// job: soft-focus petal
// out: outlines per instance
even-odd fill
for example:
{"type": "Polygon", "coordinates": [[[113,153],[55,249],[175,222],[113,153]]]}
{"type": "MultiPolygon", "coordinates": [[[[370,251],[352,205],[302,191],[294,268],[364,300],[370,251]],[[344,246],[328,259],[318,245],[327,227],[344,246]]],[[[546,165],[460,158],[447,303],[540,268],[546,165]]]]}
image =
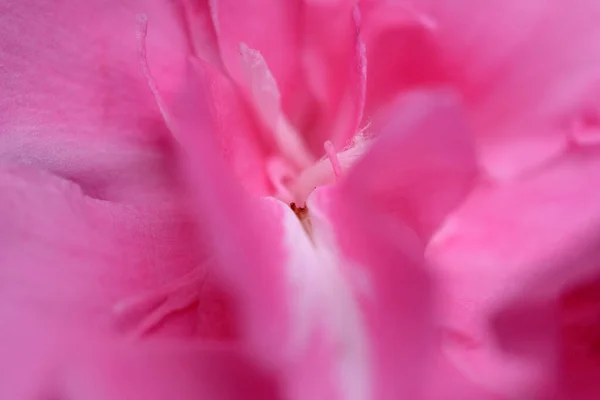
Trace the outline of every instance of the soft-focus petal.
{"type": "Polygon", "coordinates": [[[78,136],[100,135],[111,138],[114,134],[127,136],[143,143],[156,139],[157,133],[149,129],[156,118],[156,107],[148,93],[144,78],[140,71],[135,36],[135,14],[142,12],[147,13],[157,28],[147,37],[155,76],[165,91],[174,85],[183,67],[187,46],[180,23],[167,3],[130,0],[109,2],[92,0],[88,2],[64,2],[53,4],[35,1],[5,2],[0,13],[2,68],[0,72],[2,91],[0,120],[3,136],[24,133],[35,134],[41,140],[51,135],[72,134],[76,129],[78,136]]]}
{"type": "Polygon", "coordinates": [[[354,197],[352,192],[331,192],[334,188],[324,188],[315,190],[307,203],[311,217],[314,243],[321,260],[317,274],[310,282],[316,292],[317,299],[312,311],[313,317],[324,332],[326,342],[335,347],[323,356],[321,375],[339,377],[332,382],[337,399],[393,399],[401,397],[417,399],[422,398],[428,364],[428,346],[434,339],[431,323],[431,309],[430,284],[423,265],[422,245],[411,230],[397,220],[388,220],[385,212],[381,213],[374,204],[354,197]]]}
{"type": "Polygon", "coordinates": [[[238,84],[244,82],[242,59],[240,55],[240,46],[243,42],[249,47],[260,52],[264,58],[282,94],[283,107],[286,111],[295,110],[306,101],[306,90],[304,86],[304,81],[300,73],[300,55],[299,51],[300,39],[300,14],[301,2],[297,0],[284,1],[272,0],[256,0],[240,2],[235,0],[211,0],[209,4],[224,64],[227,70],[238,84]]]}
{"type": "Polygon", "coordinates": [[[567,348],[568,375],[583,367],[580,371],[590,377],[597,373],[599,363],[594,348],[594,336],[578,336],[568,329],[568,318],[575,318],[571,328],[598,329],[597,316],[598,300],[588,296],[583,305],[592,312],[576,317],[582,310],[565,303],[559,307],[559,302],[577,287],[593,285],[598,280],[598,234],[600,226],[600,213],[598,193],[595,189],[600,181],[600,168],[597,152],[574,150],[541,171],[511,182],[482,184],[446,223],[433,239],[427,254],[443,284],[442,300],[445,307],[444,322],[447,332],[445,347],[448,357],[475,382],[509,398],[545,398],[560,389],[567,390],[566,398],[580,390],[593,398],[598,396],[597,386],[561,387],[566,377],[559,374],[564,361],[562,349],[567,348]],[[567,322],[560,320],[560,313],[566,314],[567,322]],[[571,353],[577,347],[579,354],[571,353]]]}
{"type": "Polygon", "coordinates": [[[411,0],[411,4],[431,16],[438,24],[437,38],[445,68],[453,82],[459,86],[470,109],[479,147],[483,155],[482,162],[493,176],[505,177],[535,166],[562,151],[569,138],[574,123],[583,124],[583,137],[596,131],[598,110],[598,82],[600,78],[600,43],[597,39],[600,31],[597,21],[600,16],[600,3],[588,0],[565,1],[559,0],[507,1],[503,0],[491,1],[461,0],[449,2],[434,0],[411,0]]]}
{"type": "Polygon", "coordinates": [[[188,67],[186,78],[193,81],[192,74],[201,74],[208,83],[207,94],[211,109],[214,114],[215,124],[211,131],[203,131],[201,125],[195,128],[197,134],[211,134],[216,136],[222,155],[232,168],[236,178],[249,191],[258,195],[266,195],[272,190],[267,179],[266,156],[269,150],[259,136],[259,127],[230,81],[213,67],[206,63],[200,61],[195,63],[195,67],[188,67]]]}
{"type": "Polygon", "coordinates": [[[212,344],[159,340],[152,340],[143,343],[127,341],[110,336],[105,336],[79,328],[73,329],[55,325],[46,321],[42,324],[38,322],[3,329],[0,337],[3,359],[10,359],[11,363],[3,362],[0,366],[0,395],[2,399],[11,400],[56,398],[75,400],[159,400],[208,398],[218,400],[224,399],[236,400],[248,398],[279,399],[275,382],[267,377],[251,364],[234,348],[212,344]]]}
{"type": "Polygon", "coordinates": [[[224,68],[213,18],[214,16],[211,10],[211,0],[179,0],[180,11],[183,15],[187,33],[194,55],[209,63],[214,67],[225,73],[224,68]]]}
{"type": "MultiPolygon", "coordinates": [[[[369,368],[365,380],[373,398],[382,399],[402,397],[423,398],[431,395],[428,385],[444,383],[445,389],[453,388],[440,378],[446,370],[432,371],[432,356],[437,353],[431,346],[435,341],[431,318],[430,284],[424,272],[423,240],[460,201],[470,186],[476,170],[467,130],[462,122],[456,97],[442,92],[429,94],[421,93],[410,95],[396,102],[370,150],[350,171],[338,188],[320,189],[314,192],[307,204],[312,215],[313,239],[325,242],[337,255],[338,273],[352,290],[353,302],[346,304],[346,308],[355,307],[360,316],[366,342],[366,362],[369,368]],[[424,190],[432,182],[436,183],[437,191],[424,190]]],[[[467,393],[470,384],[463,382],[452,389],[454,393],[467,393]]]]}
{"type": "MultiPolygon", "coordinates": [[[[92,326],[101,331],[132,329],[147,310],[141,310],[138,316],[119,320],[113,312],[113,306],[126,298],[157,289],[193,271],[205,272],[206,255],[194,244],[195,233],[188,216],[174,204],[157,207],[132,206],[95,199],[88,196],[75,184],[44,171],[20,167],[8,167],[3,165],[0,171],[0,226],[0,287],[0,313],[5,323],[44,316],[50,316],[57,321],[75,321],[83,326],[92,326]]],[[[194,307],[165,321],[164,328],[173,333],[190,335],[195,333],[197,318],[194,307]]],[[[209,326],[214,321],[205,321],[209,326]]]]}
{"type": "Polygon", "coordinates": [[[416,92],[401,96],[388,108],[384,118],[374,126],[376,145],[356,164],[347,177],[347,185],[356,187],[353,193],[368,195],[379,210],[385,210],[389,215],[403,220],[426,241],[450,211],[457,206],[471,187],[478,173],[471,135],[465,123],[459,100],[451,91],[440,90],[432,92],[416,92]]]}
{"type": "Polygon", "coordinates": [[[361,28],[361,34],[364,39],[368,63],[365,114],[365,118],[369,119],[375,115],[381,106],[392,100],[400,91],[417,87],[431,86],[444,80],[444,72],[438,56],[436,41],[437,25],[425,15],[420,13],[403,2],[373,1],[360,1],[362,19],[361,28]]]}
{"type": "Polygon", "coordinates": [[[165,5],[134,1],[108,3],[103,1],[67,2],[52,5],[31,1],[5,3],[0,8],[0,56],[2,63],[0,78],[2,93],[0,100],[0,162],[38,167],[75,182],[91,197],[128,204],[159,204],[175,202],[177,197],[170,150],[165,141],[167,131],[149,92],[141,72],[136,45],[135,13],[148,12],[157,28],[148,39],[158,80],[166,91],[177,81],[186,45],[176,18],[165,5]]]}
{"type": "Polygon", "coordinates": [[[216,275],[224,282],[235,298],[245,334],[255,353],[266,358],[278,355],[277,351],[267,353],[266,349],[281,349],[284,345],[286,326],[280,322],[288,319],[288,305],[285,300],[287,288],[283,278],[287,251],[281,247],[282,230],[281,222],[284,212],[292,213],[284,204],[274,200],[261,200],[249,195],[236,180],[221,154],[217,150],[216,137],[212,134],[218,125],[218,109],[210,101],[210,81],[201,70],[203,65],[193,62],[190,67],[199,73],[191,74],[174,102],[169,105],[168,117],[172,132],[182,155],[182,172],[190,190],[193,208],[202,240],[210,246],[216,275]]]}
{"type": "Polygon", "coordinates": [[[354,1],[338,0],[325,2],[306,0],[303,9],[303,33],[302,62],[308,86],[317,103],[316,121],[306,121],[302,127],[309,145],[316,155],[322,154],[323,143],[329,138],[337,148],[344,148],[356,133],[363,112],[365,93],[367,62],[364,47],[359,34],[360,26],[360,15],[354,1]]]}
{"type": "MultiPolygon", "coordinates": [[[[178,102],[172,104],[169,114],[174,135],[184,151],[186,173],[199,215],[199,225],[214,247],[215,271],[234,294],[242,328],[242,338],[248,349],[261,364],[278,370],[288,397],[292,399],[329,398],[367,399],[377,387],[376,372],[371,370],[371,351],[393,363],[392,356],[383,355],[384,348],[369,349],[377,338],[367,335],[368,330],[359,306],[357,283],[348,278],[346,268],[337,258],[331,243],[320,238],[326,233],[319,224],[304,227],[287,205],[275,200],[255,199],[247,195],[233,179],[222,158],[214,150],[214,138],[209,134],[214,123],[214,110],[206,101],[207,81],[197,74],[197,80],[188,82],[178,102]],[[314,227],[315,233],[313,245],[308,234],[314,227]],[[205,215],[206,208],[214,211],[205,215]]],[[[400,295],[400,299],[389,304],[382,300],[376,302],[375,308],[390,307],[401,315],[407,306],[416,313],[422,311],[420,298],[428,293],[419,289],[426,279],[410,269],[401,269],[402,281],[412,289],[409,293],[400,295]],[[403,296],[417,296],[413,304],[403,296]]],[[[402,325],[408,338],[402,341],[408,345],[417,334],[407,316],[402,325]]],[[[382,334],[387,325],[380,320],[375,310],[369,316],[375,319],[376,333],[382,334]]],[[[406,367],[416,357],[411,354],[401,360],[406,367]]],[[[392,250],[396,254],[404,254],[401,249],[392,250]]],[[[392,374],[392,366],[387,371],[392,374]]]]}

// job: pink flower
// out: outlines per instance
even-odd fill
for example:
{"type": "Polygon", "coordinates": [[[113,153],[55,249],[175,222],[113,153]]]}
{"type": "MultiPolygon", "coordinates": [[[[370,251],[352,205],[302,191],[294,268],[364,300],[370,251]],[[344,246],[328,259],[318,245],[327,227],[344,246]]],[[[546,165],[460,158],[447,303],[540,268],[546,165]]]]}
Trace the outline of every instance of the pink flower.
{"type": "Polygon", "coordinates": [[[593,292],[598,280],[594,235],[597,230],[594,180],[599,176],[595,153],[596,19],[600,6],[583,0],[574,7],[561,0],[471,2],[467,1],[280,1],[274,0],[169,2],[135,0],[124,2],[69,2],[47,5],[35,1],[3,4],[1,45],[0,231],[1,337],[6,355],[0,366],[0,398],[14,399],[44,397],[100,399],[234,398],[347,399],[596,399],[599,361],[594,351],[599,301],[593,292]]]}

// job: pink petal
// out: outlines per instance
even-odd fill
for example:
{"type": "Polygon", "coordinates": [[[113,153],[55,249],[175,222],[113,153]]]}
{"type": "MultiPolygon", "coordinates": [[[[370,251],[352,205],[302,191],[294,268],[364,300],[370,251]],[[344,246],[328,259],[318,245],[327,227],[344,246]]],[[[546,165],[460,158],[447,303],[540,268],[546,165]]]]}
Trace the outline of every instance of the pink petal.
{"type": "Polygon", "coordinates": [[[128,341],[98,334],[82,329],[60,327],[46,324],[21,324],[19,329],[3,329],[1,336],[3,356],[0,366],[0,396],[7,400],[47,398],[66,398],[74,400],[94,400],[98,399],[125,400],[158,400],[207,398],[219,400],[248,398],[279,399],[275,383],[247,361],[235,348],[208,344],[196,344],[189,342],[154,340],[141,343],[128,341]]]}
{"type": "Polygon", "coordinates": [[[345,147],[355,134],[363,114],[366,79],[366,58],[364,46],[359,36],[360,16],[354,1],[338,0],[332,2],[306,1],[304,6],[302,62],[308,86],[318,103],[318,119],[311,125],[305,125],[304,129],[309,146],[315,154],[322,154],[323,143],[329,139],[339,148],[345,147]]]}
{"type": "MultiPolygon", "coordinates": [[[[2,166],[0,172],[0,217],[2,229],[0,235],[0,284],[2,320],[9,324],[27,318],[35,319],[44,316],[56,321],[69,321],[101,331],[120,331],[134,329],[136,324],[151,310],[152,302],[136,316],[127,316],[123,320],[114,314],[113,307],[124,299],[146,292],[152,292],[197,268],[205,273],[207,255],[194,246],[195,231],[187,215],[174,204],[147,206],[134,206],[95,199],[87,195],[74,183],[39,170],[2,166]]],[[[156,327],[171,334],[194,335],[197,324],[197,314],[191,302],[180,306],[181,312],[172,316],[156,327]]],[[[204,323],[204,331],[214,329],[224,317],[220,315],[204,323]]],[[[206,294],[197,293],[195,299],[203,298],[206,294]]]]}
{"type": "Polygon", "coordinates": [[[588,0],[578,0],[573,2],[537,0],[524,2],[519,0],[478,1],[460,0],[449,2],[426,0],[413,0],[412,3],[437,21],[439,29],[437,36],[444,63],[451,78],[461,89],[470,108],[479,148],[483,155],[482,161],[491,175],[499,177],[514,175],[537,165],[560,153],[569,139],[574,121],[583,123],[584,135],[597,133],[596,118],[589,119],[586,115],[590,110],[598,116],[598,93],[600,43],[597,39],[600,32],[600,27],[596,22],[600,16],[600,3],[588,0]]]}
{"type": "Polygon", "coordinates": [[[424,239],[428,238],[452,209],[457,206],[471,187],[477,175],[477,166],[469,132],[465,124],[458,99],[449,91],[415,92],[400,97],[388,108],[384,118],[373,129],[377,134],[376,144],[350,171],[346,180],[353,193],[363,193],[381,210],[404,221],[424,239]]]}
{"type": "Polygon", "coordinates": [[[213,19],[210,0],[180,0],[181,12],[183,13],[189,39],[192,46],[194,55],[209,63],[214,67],[224,72],[224,68],[213,19]]]}
{"type": "Polygon", "coordinates": [[[189,79],[181,89],[176,101],[169,106],[168,115],[172,131],[181,151],[184,177],[189,187],[198,226],[204,243],[211,246],[215,273],[234,297],[241,322],[243,336],[256,356],[266,361],[273,357],[276,361],[282,357],[282,350],[286,345],[288,325],[281,322],[289,320],[284,268],[288,254],[281,242],[283,228],[281,221],[286,212],[293,215],[287,206],[275,200],[261,200],[251,197],[234,178],[232,172],[217,149],[217,142],[213,132],[218,132],[218,106],[210,102],[210,81],[202,71],[202,64],[193,62],[191,67],[199,73],[189,75],[189,79]]]}
{"type": "MultiPolygon", "coordinates": [[[[567,290],[560,299],[560,330],[561,344],[560,348],[561,364],[561,375],[565,389],[565,397],[574,398],[585,400],[591,400],[598,397],[600,393],[600,359],[598,351],[600,324],[597,317],[600,310],[600,300],[598,296],[600,292],[600,274],[596,274],[596,278],[586,280],[582,283],[567,290]]],[[[598,263],[597,258],[593,262],[597,269],[598,263]]]]}
{"type": "Polygon", "coordinates": [[[189,74],[203,74],[205,79],[209,82],[209,100],[217,123],[211,132],[216,135],[222,153],[225,159],[232,167],[236,178],[251,192],[258,195],[268,195],[272,190],[267,180],[266,167],[268,147],[261,143],[258,131],[259,127],[255,123],[247,108],[233,86],[222,74],[206,63],[198,62],[195,68],[187,70],[189,80],[195,79],[189,74]]]}
{"type": "Polygon", "coordinates": [[[308,203],[317,250],[331,255],[329,260],[322,256],[320,277],[312,282],[317,287],[322,286],[324,295],[315,314],[320,316],[319,320],[324,336],[324,342],[331,347],[328,351],[321,351],[318,374],[338,377],[333,383],[335,398],[346,399],[394,399],[401,397],[416,399],[423,398],[429,359],[428,348],[435,338],[431,329],[431,287],[423,266],[422,245],[407,226],[396,220],[392,220],[375,204],[350,192],[334,192],[332,188],[319,188],[310,197],[308,203]]]}
{"type": "Polygon", "coordinates": [[[277,84],[282,95],[283,106],[286,112],[294,110],[306,100],[306,90],[303,83],[303,79],[299,77],[299,58],[300,22],[299,18],[301,2],[295,0],[289,1],[267,0],[254,0],[241,2],[234,0],[209,0],[210,8],[224,64],[227,70],[238,83],[244,82],[239,46],[244,43],[249,47],[260,52],[264,58],[277,84]]]}
{"type": "MultiPolygon", "coordinates": [[[[432,328],[431,287],[424,269],[423,243],[412,229],[432,228],[459,202],[475,172],[472,154],[454,99],[444,94],[413,95],[400,102],[372,148],[353,168],[338,187],[318,188],[307,201],[315,252],[320,263],[318,271],[306,273],[311,282],[313,296],[320,298],[314,324],[322,330],[325,344],[318,347],[314,341],[311,348],[320,367],[314,372],[316,376],[337,376],[338,380],[333,380],[332,397],[363,399],[427,398],[431,382],[441,383],[441,372],[431,372],[436,336],[432,328]],[[411,208],[389,208],[388,199],[405,198],[411,200],[415,198],[411,208]],[[417,182],[427,181],[447,183],[439,186],[439,192],[421,190],[417,182]],[[436,218],[422,222],[419,217],[425,214],[429,212],[436,218]]],[[[462,380],[451,393],[465,393],[473,385],[462,380]]],[[[445,388],[453,388],[445,382],[445,388]]]]}
{"type": "Polygon", "coordinates": [[[204,96],[207,87],[202,75],[197,75],[198,80],[188,82],[179,103],[174,103],[170,112],[174,134],[184,150],[186,174],[199,216],[198,224],[214,248],[215,272],[235,296],[242,329],[241,336],[248,350],[261,365],[279,371],[287,398],[296,399],[355,397],[361,399],[370,393],[369,387],[363,384],[364,377],[362,373],[368,366],[364,361],[364,341],[361,335],[361,323],[356,318],[354,304],[345,305],[345,301],[354,301],[349,287],[314,248],[300,222],[287,205],[276,200],[256,199],[248,196],[233,179],[223,160],[215,151],[214,137],[208,134],[214,125],[214,111],[204,96]],[[357,395],[351,395],[351,389],[357,389],[357,395]],[[328,304],[325,310],[321,310],[323,304],[328,304]],[[338,352],[345,348],[343,355],[338,352]]]}
{"type": "Polygon", "coordinates": [[[141,12],[147,13],[155,28],[148,39],[154,73],[164,91],[176,85],[178,76],[183,69],[187,46],[178,18],[166,3],[131,0],[126,2],[116,1],[110,2],[93,0],[84,2],[66,1],[56,5],[27,0],[21,2],[4,4],[0,23],[3,28],[0,42],[2,65],[0,80],[3,84],[2,91],[0,122],[3,140],[13,135],[34,137],[39,140],[61,137],[77,132],[78,137],[92,138],[100,136],[105,139],[121,136],[147,147],[161,137],[164,131],[140,70],[135,37],[135,15],[141,12]]]}
{"type": "Polygon", "coordinates": [[[421,86],[431,86],[444,80],[443,66],[440,62],[436,45],[437,38],[436,34],[437,28],[435,22],[403,2],[388,2],[375,0],[370,2],[364,1],[360,3],[362,16],[361,33],[365,43],[368,63],[365,114],[366,119],[376,115],[378,109],[394,98],[400,91],[421,86]]]}
{"type": "Polygon", "coordinates": [[[148,39],[157,78],[165,91],[171,87],[183,65],[182,59],[186,43],[178,25],[179,20],[165,7],[136,2],[110,4],[96,0],[84,3],[67,1],[53,6],[27,1],[3,5],[0,22],[3,27],[0,42],[2,96],[0,100],[0,161],[35,166],[76,182],[88,195],[102,199],[134,204],[173,203],[175,186],[173,180],[172,160],[165,142],[166,130],[146,85],[140,66],[136,44],[135,13],[146,10],[156,27],[148,39]]]}
{"type": "MultiPolygon", "coordinates": [[[[445,288],[442,298],[445,310],[445,323],[448,333],[445,345],[446,353],[458,368],[480,385],[510,398],[544,398],[557,390],[566,398],[573,398],[569,393],[585,393],[593,398],[599,394],[597,385],[560,388],[565,379],[560,370],[568,365],[567,374],[579,370],[591,377],[599,370],[588,363],[592,360],[599,365],[597,356],[590,355],[589,360],[568,357],[568,364],[561,358],[561,348],[594,348],[593,339],[572,335],[567,323],[557,318],[561,311],[568,317],[581,311],[566,304],[559,308],[557,303],[576,286],[593,284],[598,278],[597,232],[600,226],[600,211],[596,187],[600,177],[600,167],[595,152],[578,151],[570,153],[536,173],[512,182],[482,184],[434,237],[427,252],[445,288]],[[564,333],[560,344],[558,334],[562,329],[564,333]]],[[[596,313],[570,324],[577,329],[577,324],[597,328],[596,313]]],[[[598,311],[598,301],[592,298],[585,301],[598,311]]]]}

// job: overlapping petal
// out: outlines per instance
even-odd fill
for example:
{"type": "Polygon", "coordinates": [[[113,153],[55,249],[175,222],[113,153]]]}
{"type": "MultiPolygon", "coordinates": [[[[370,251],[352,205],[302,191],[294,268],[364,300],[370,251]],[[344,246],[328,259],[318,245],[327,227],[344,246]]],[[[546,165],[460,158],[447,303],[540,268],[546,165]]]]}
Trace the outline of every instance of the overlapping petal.
{"type": "MultiPolygon", "coordinates": [[[[74,183],[37,169],[2,165],[0,191],[2,230],[0,234],[0,258],[2,265],[0,280],[2,303],[0,309],[5,323],[51,316],[56,321],[73,322],[102,331],[131,331],[163,297],[158,296],[131,315],[116,315],[114,306],[131,297],[161,289],[166,284],[192,274],[198,282],[196,297],[208,301],[217,295],[208,291],[203,293],[199,284],[206,273],[208,254],[195,244],[196,231],[184,209],[132,206],[95,199],[88,196],[74,183]]],[[[205,326],[199,328],[197,314],[192,301],[181,306],[182,312],[150,328],[161,327],[172,334],[194,335],[197,329],[203,329],[207,336],[215,337],[211,330],[217,329],[225,316],[219,315],[204,321],[205,326]]],[[[202,307],[211,307],[209,302],[202,307]]]]}
{"type": "Polygon", "coordinates": [[[90,399],[143,400],[195,399],[205,397],[218,400],[247,398],[280,399],[276,382],[253,365],[233,346],[185,341],[153,339],[146,342],[134,342],[109,335],[105,335],[68,324],[57,324],[53,321],[42,318],[34,323],[5,326],[0,335],[2,354],[12,362],[0,364],[0,394],[3,399],[64,398],[76,400],[90,399]]]}
{"type": "Polygon", "coordinates": [[[580,140],[596,138],[598,101],[599,26],[596,22],[600,12],[600,5],[594,1],[580,0],[573,2],[560,0],[510,1],[503,0],[487,2],[464,0],[448,2],[433,0],[411,0],[410,4],[436,21],[438,28],[436,38],[444,67],[452,82],[460,88],[470,109],[479,148],[483,155],[482,161],[489,173],[496,177],[510,177],[532,168],[560,153],[571,138],[573,126],[581,125],[580,140]]]}
{"type": "Polygon", "coordinates": [[[596,385],[577,384],[572,374],[577,370],[589,377],[598,372],[592,360],[599,361],[594,354],[595,336],[577,335],[582,329],[592,332],[599,326],[594,322],[598,307],[597,299],[585,294],[585,287],[593,287],[598,278],[597,246],[599,213],[595,183],[600,177],[597,152],[575,150],[541,171],[511,182],[482,184],[447,222],[431,243],[428,256],[443,284],[444,324],[448,332],[445,346],[448,356],[466,374],[483,386],[510,398],[564,398],[571,398],[572,393],[591,398],[598,394],[596,385]],[[570,382],[563,388],[566,373],[570,382]]]}

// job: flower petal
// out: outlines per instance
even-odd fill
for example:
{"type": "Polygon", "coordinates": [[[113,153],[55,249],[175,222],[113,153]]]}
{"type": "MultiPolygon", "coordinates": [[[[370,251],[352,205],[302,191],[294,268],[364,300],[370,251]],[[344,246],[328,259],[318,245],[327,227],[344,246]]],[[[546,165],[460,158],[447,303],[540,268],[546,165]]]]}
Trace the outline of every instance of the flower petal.
{"type": "Polygon", "coordinates": [[[525,2],[517,0],[480,1],[462,0],[448,2],[425,0],[414,0],[410,2],[420,8],[438,22],[437,38],[443,61],[452,80],[461,90],[470,109],[479,148],[483,155],[482,161],[490,174],[496,177],[512,176],[541,163],[561,152],[569,140],[573,123],[581,121],[586,135],[597,130],[596,118],[588,119],[587,112],[598,115],[598,81],[600,77],[600,43],[597,39],[600,31],[597,21],[600,15],[600,3],[588,0],[577,0],[573,2],[537,0],[525,2]]]}
{"type": "Polygon", "coordinates": [[[397,220],[391,220],[378,206],[347,191],[339,191],[334,188],[318,188],[307,201],[313,228],[313,239],[321,260],[319,279],[314,279],[311,285],[322,289],[313,314],[319,316],[318,321],[330,350],[325,355],[319,375],[336,376],[334,391],[339,399],[394,399],[400,397],[422,399],[430,355],[428,349],[434,339],[431,323],[431,287],[423,263],[423,246],[410,229],[397,220]]]}
{"type": "MultiPolygon", "coordinates": [[[[126,298],[157,289],[197,268],[203,272],[207,255],[194,246],[194,228],[185,212],[172,205],[134,206],[99,200],[86,196],[76,184],[43,171],[3,165],[0,169],[0,218],[2,229],[0,236],[0,280],[2,303],[0,313],[7,324],[24,318],[46,316],[57,321],[73,321],[83,326],[90,326],[99,331],[130,330],[137,321],[133,316],[119,322],[113,312],[113,306],[126,298]]],[[[165,333],[188,335],[195,334],[197,317],[194,307],[180,307],[185,309],[159,326],[165,333]]],[[[205,324],[221,323],[222,315],[205,324]]],[[[142,310],[140,317],[149,310],[142,310]]]]}
{"type": "MultiPolygon", "coordinates": [[[[444,323],[448,331],[445,347],[449,357],[463,372],[480,385],[510,398],[541,398],[560,389],[564,376],[559,375],[561,343],[558,335],[563,323],[559,318],[559,301],[577,286],[591,284],[599,277],[597,244],[600,225],[600,211],[595,182],[600,181],[600,166],[597,153],[578,150],[564,156],[539,172],[511,182],[482,184],[444,225],[431,242],[428,254],[444,287],[442,301],[445,306],[444,323]]],[[[581,338],[568,335],[562,339],[567,347],[572,345],[593,348],[594,343],[567,343],[581,338]]],[[[595,325],[590,317],[582,323],[595,325]]],[[[593,369],[586,372],[594,375],[599,369],[593,369]]],[[[593,307],[598,310],[598,301],[593,307]]]]}
{"type": "Polygon", "coordinates": [[[313,215],[313,227],[328,221],[334,236],[332,248],[338,248],[340,273],[349,284],[365,330],[367,377],[370,381],[371,397],[379,399],[403,397],[423,398],[428,381],[425,377],[432,364],[429,350],[436,341],[432,329],[430,283],[424,271],[423,243],[413,230],[426,236],[460,200],[475,174],[474,159],[455,99],[446,93],[410,95],[396,103],[374,144],[341,182],[339,188],[319,189],[309,198],[308,206],[313,215]],[[426,190],[432,182],[437,184],[439,191],[426,190]],[[398,373],[405,379],[397,380],[398,373]]]}
{"type": "Polygon", "coordinates": [[[312,125],[304,125],[307,141],[314,154],[322,155],[323,143],[330,139],[337,148],[344,148],[357,132],[363,112],[365,93],[367,63],[364,47],[359,35],[360,23],[360,16],[354,1],[342,0],[327,2],[308,0],[304,5],[302,63],[308,86],[318,104],[318,116],[312,125]]]}
{"type": "Polygon", "coordinates": [[[215,275],[220,279],[232,295],[239,317],[243,336],[256,356],[267,362],[269,358],[279,359],[286,345],[288,325],[281,322],[289,320],[284,266],[287,262],[288,254],[281,242],[283,228],[281,221],[285,212],[293,215],[288,207],[279,201],[258,199],[249,195],[236,180],[221,154],[217,150],[217,139],[213,134],[218,128],[218,106],[210,102],[210,81],[201,71],[202,66],[193,61],[191,67],[201,72],[189,75],[189,80],[182,87],[176,101],[169,105],[168,114],[172,131],[181,151],[183,176],[188,185],[202,241],[211,247],[215,275]]]}
{"type": "Polygon", "coordinates": [[[148,127],[157,118],[156,107],[148,93],[144,78],[140,71],[135,38],[135,13],[146,12],[156,28],[149,36],[148,43],[156,77],[163,89],[168,91],[177,81],[177,76],[183,70],[187,44],[178,20],[168,5],[143,1],[111,2],[93,0],[88,2],[66,1],[57,6],[28,0],[16,3],[4,4],[0,22],[3,27],[0,45],[3,68],[0,72],[0,79],[3,83],[3,94],[0,105],[2,134],[11,133],[15,130],[32,132],[43,138],[60,133],[72,134],[76,130],[79,136],[101,135],[105,137],[112,134],[125,135],[134,140],[145,142],[156,138],[157,132],[148,132],[148,127]]]}
{"type": "Polygon", "coordinates": [[[450,211],[458,205],[473,184],[478,172],[469,130],[465,125],[459,100],[451,91],[440,90],[436,92],[415,92],[399,97],[389,108],[378,126],[372,128],[377,134],[376,143],[352,169],[345,180],[349,190],[355,195],[368,196],[373,204],[390,215],[404,221],[426,241],[450,211]]]}
{"type": "Polygon", "coordinates": [[[165,144],[166,130],[146,85],[141,69],[136,48],[136,12],[146,11],[156,28],[147,39],[157,79],[167,93],[182,69],[186,43],[178,25],[179,20],[164,5],[137,1],[108,3],[94,0],[84,4],[76,1],[66,1],[58,5],[39,4],[35,0],[2,5],[0,45],[2,96],[0,100],[0,161],[34,166],[74,181],[89,195],[97,198],[125,203],[145,204],[173,202],[174,181],[169,148],[165,144]]]}
{"type": "Polygon", "coordinates": [[[438,56],[438,50],[436,46],[436,33],[437,27],[434,22],[426,16],[413,9],[406,2],[388,2],[375,0],[360,2],[362,16],[361,33],[365,43],[368,63],[368,70],[366,94],[365,117],[368,119],[376,115],[377,111],[388,102],[394,99],[401,90],[411,89],[417,86],[431,86],[444,80],[444,72],[438,56]]]}
{"type": "Polygon", "coordinates": [[[216,345],[177,341],[153,340],[142,342],[133,342],[80,329],[49,324],[30,323],[4,329],[1,334],[3,357],[0,363],[0,372],[3,378],[0,384],[0,397],[9,400],[36,398],[66,398],[74,400],[88,399],[141,400],[196,399],[200,397],[220,400],[244,398],[248,396],[264,399],[279,399],[275,382],[267,377],[245,359],[236,348],[216,345]]]}
{"type": "Polygon", "coordinates": [[[210,7],[223,61],[227,70],[236,82],[243,84],[244,80],[240,55],[240,46],[243,42],[249,47],[258,51],[264,58],[277,84],[282,96],[283,107],[286,112],[296,109],[298,105],[305,101],[306,96],[303,79],[299,77],[299,42],[300,38],[299,19],[301,2],[297,0],[288,1],[266,0],[252,0],[241,3],[234,0],[210,0],[210,7]]]}

